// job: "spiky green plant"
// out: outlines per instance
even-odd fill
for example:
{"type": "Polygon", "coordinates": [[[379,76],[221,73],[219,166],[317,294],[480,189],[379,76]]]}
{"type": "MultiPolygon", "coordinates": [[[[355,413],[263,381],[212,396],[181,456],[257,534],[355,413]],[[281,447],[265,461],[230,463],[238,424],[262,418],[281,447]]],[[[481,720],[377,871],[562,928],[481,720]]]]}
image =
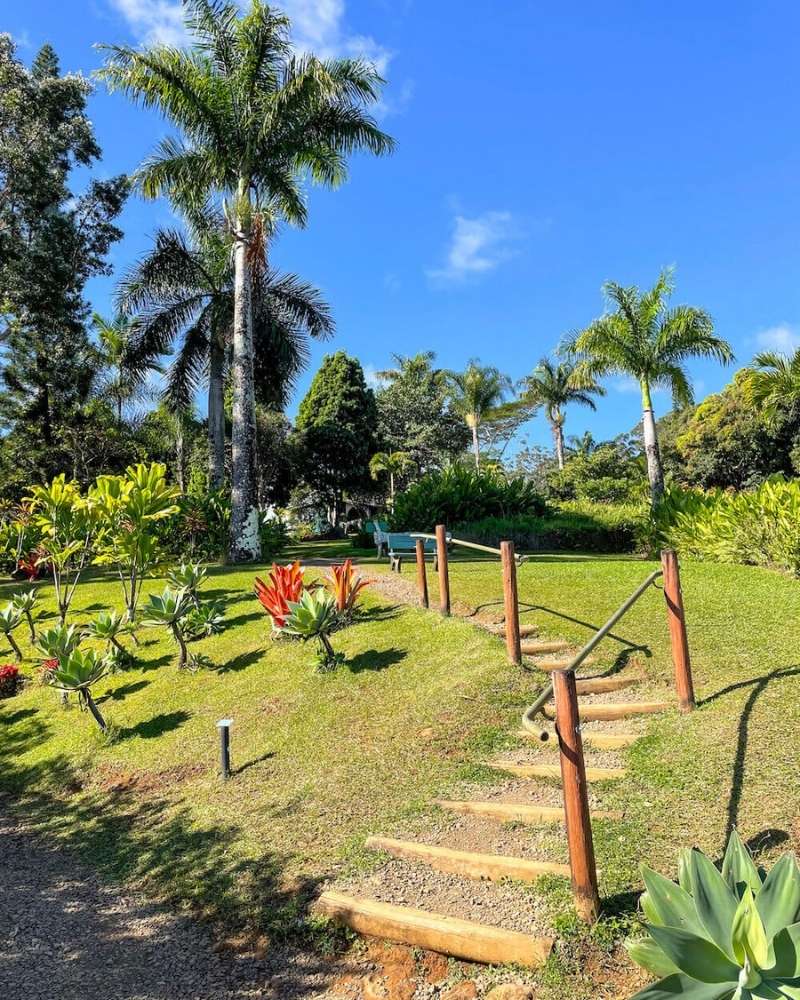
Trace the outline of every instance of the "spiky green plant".
{"type": "Polygon", "coordinates": [[[185,629],[186,619],[192,607],[191,599],[188,593],[182,589],[177,591],[167,586],[161,595],[150,594],[142,614],[142,624],[146,627],[164,627],[168,628],[179,648],[178,668],[183,669],[194,663],[187,650],[185,629]]]}
{"type": "Polygon", "coordinates": [[[328,637],[337,624],[337,612],[334,598],[326,591],[319,589],[303,591],[298,601],[289,603],[289,615],[282,629],[285,634],[296,636],[304,642],[315,640],[319,643],[317,666],[320,671],[334,670],[344,659],[343,654],[335,652],[328,637]]]}
{"type": "Polygon", "coordinates": [[[39,632],[36,637],[35,645],[42,653],[46,659],[61,659],[66,657],[76,649],[80,641],[80,635],[75,625],[58,625],[39,632]]]}
{"type": "Polygon", "coordinates": [[[167,573],[167,581],[174,590],[182,590],[187,591],[196,609],[200,607],[199,589],[207,578],[207,570],[199,563],[193,564],[182,562],[180,567],[174,567],[167,573]]]}
{"type": "Polygon", "coordinates": [[[22,618],[22,614],[15,606],[13,602],[9,602],[3,609],[0,609],[0,630],[5,636],[8,642],[12,648],[17,659],[20,660],[24,657],[13,635],[13,631],[21,624],[22,618]]]}
{"type": "Polygon", "coordinates": [[[649,938],[627,942],[626,948],[634,961],[653,974],[664,978],[636,994],[635,1000],[664,1000],[675,995],[698,1000],[799,1000],[800,991],[800,870],[792,853],[781,858],[767,875],[760,871],[735,830],[729,838],[721,873],[703,853],[696,849],[684,851],[680,856],[678,885],[648,868],[642,868],[646,891],[641,900],[649,938]]]}
{"type": "Polygon", "coordinates": [[[96,683],[108,673],[109,665],[106,659],[93,650],[82,651],[74,648],[68,655],[60,659],[58,667],[51,673],[51,685],[66,693],[75,692],[82,708],[87,707],[103,732],[107,729],[106,723],[91,695],[91,686],[96,683]]]}
{"type": "Polygon", "coordinates": [[[187,637],[192,639],[219,634],[224,630],[224,606],[222,602],[217,600],[199,602],[197,606],[192,607],[186,617],[184,627],[184,632],[187,637]]]}
{"type": "Polygon", "coordinates": [[[120,641],[120,636],[130,631],[130,626],[117,611],[102,611],[84,629],[84,637],[98,639],[106,644],[105,654],[114,667],[122,667],[128,665],[132,659],[131,654],[120,641]]]}
{"type": "Polygon", "coordinates": [[[12,599],[12,604],[26,620],[29,628],[30,639],[33,644],[36,639],[36,635],[34,625],[33,613],[38,603],[38,595],[36,589],[31,590],[18,593],[12,599]]]}

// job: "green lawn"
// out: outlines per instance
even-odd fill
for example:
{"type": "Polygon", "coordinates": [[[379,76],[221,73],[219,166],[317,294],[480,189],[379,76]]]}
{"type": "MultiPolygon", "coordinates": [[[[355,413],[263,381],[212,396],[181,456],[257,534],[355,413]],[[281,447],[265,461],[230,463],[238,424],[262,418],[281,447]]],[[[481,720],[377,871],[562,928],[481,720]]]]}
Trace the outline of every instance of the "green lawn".
{"type": "MultiPolygon", "coordinates": [[[[506,665],[502,644],[469,623],[367,597],[365,619],[334,638],[350,665],[332,676],[312,673],[310,648],[268,640],[267,620],[251,593],[253,570],[215,570],[207,591],[228,601],[228,632],[198,644],[221,668],[182,676],[174,667],[174,648],[161,636],[142,630],[141,666],[99,684],[102,709],[117,730],[115,741],[104,741],[87,714],[59,708],[53,691],[34,685],[0,707],[0,788],[11,791],[24,814],[76,848],[107,875],[147,882],[151,889],[234,925],[248,923],[284,929],[321,878],[366,861],[359,846],[364,835],[424,821],[426,801],[476,778],[478,765],[518,723],[520,710],[541,682],[506,665]],[[234,780],[224,785],[216,777],[216,719],[231,716],[234,780]]],[[[800,585],[792,579],[755,568],[692,563],[683,566],[683,583],[699,708],[690,717],[671,712],[652,721],[647,734],[629,753],[629,774],[604,800],[626,810],[623,824],[597,824],[596,847],[608,912],[633,913],[640,861],[671,872],[679,847],[692,843],[719,857],[729,827],[735,824],[766,861],[799,842],[797,748],[800,743],[800,585]]],[[[539,622],[545,633],[584,641],[655,565],[635,559],[537,556],[518,570],[523,619],[539,622]]],[[[670,678],[671,669],[662,594],[653,588],[618,626],[614,635],[638,647],[654,688],[670,678]]],[[[498,562],[459,556],[450,563],[453,599],[497,611],[502,592],[498,562]]],[[[107,577],[92,579],[79,589],[74,620],[85,621],[93,608],[119,605],[117,585],[107,577]]],[[[352,551],[336,542],[293,549],[320,559],[352,551]]],[[[609,639],[605,654],[611,661],[627,644],[609,639]]]]}

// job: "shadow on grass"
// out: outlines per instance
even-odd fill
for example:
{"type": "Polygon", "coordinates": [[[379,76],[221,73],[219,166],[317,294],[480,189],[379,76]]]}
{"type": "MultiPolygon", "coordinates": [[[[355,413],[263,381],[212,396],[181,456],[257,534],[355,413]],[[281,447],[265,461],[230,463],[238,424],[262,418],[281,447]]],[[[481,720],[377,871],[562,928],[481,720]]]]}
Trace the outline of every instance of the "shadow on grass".
{"type": "Polygon", "coordinates": [[[382,650],[371,649],[355,655],[348,660],[346,665],[352,673],[358,673],[366,671],[378,671],[386,669],[404,660],[407,656],[407,651],[393,647],[382,650]]]}
{"type": "Polygon", "coordinates": [[[148,680],[142,680],[123,685],[108,692],[99,698],[95,699],[98,704],[107,701],[118,701],[123,700],[127,696],[141,690],[149,685],[152,682],[148,680]]]}
{"type": "Polygon", "coordinates": [[[221,674],[243,670],[259,661],[265,654],[265,649],[262,647],[240,654],[217,668],[216,672],[221,674]]]}
{"type": "Polygon", "coordinates": [[[132,727],[128,727],[120,730],[119,735],[120,740],[128,739],[132,737],[138,736],[144,739],[152,739],[174,730],[185,723],[191,717],[189,712],[182,710],[168,713],[161,713],[132,727]]]}
{"type": "Polygon", "coordinates": [[[257,620],[266,620],[266,617],[263,611],[256,611],[235,616],[226,620],[226,626],[230,627],[246,623],[257,620]]]}
{"type": "Polygon", "coordinates": [[[369,607],[361,606],[358,610],[352,624],[357,625],[361,623],[380,622],[391,620],[397,617],[402,609],[400,605],[376,605],[369,607]]]}
{"type": "MultiPolygon", "coordinates": [[[[152,660],[137,660],[137,668],[144,672],[157,669],[168,664],[177,662],[178,653],[177,648],[174,653],[166,653],[152,660]]],[[[136,651],[134,648],[132,655],[136,656],[136,651]]]]}

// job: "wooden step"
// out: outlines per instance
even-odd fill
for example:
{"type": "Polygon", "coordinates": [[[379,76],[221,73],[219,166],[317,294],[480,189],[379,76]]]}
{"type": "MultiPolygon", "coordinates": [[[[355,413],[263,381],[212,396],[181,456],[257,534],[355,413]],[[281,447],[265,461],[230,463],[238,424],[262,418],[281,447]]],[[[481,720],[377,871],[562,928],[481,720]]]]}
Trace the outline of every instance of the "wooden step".
{"type": "Polygon", "coordinates": [[[570,870],[568,865],[535,861],[498,855],[459,851],[439,846],[399,840],[378,836],[372,836],[366,839],[366,846],[371,849],[384,851],[394,856],[408,860],[426,862],[439,871],[457,874],[472,878],[496,880],[507,878],[523,881],[533,881],[545,874],[552,874],[569,877],[570,870]]]}
{"type": "MultiPolygon", "coordinates": [[[[523,778],[534,778],[561,779],[561,768],[559,764],[519,764],[502,761],[486,765],[492,768],[523,778]]],[[[617,780],[625,776],[627,770],[623,768],[608,768],[587,766],[585,770],[587,780],[598,781],[617,780]]]]}
{"type": "MultiPolygon", "coordinates": [[[[658,712],[664,712],[673,706],[667,701],[620,701],[615,703],[609,702],[603,705],[578,705],[581,719],[585,722],[609,722],[615,719],[627,719],[634,715],[654,715],[658,712]]],[[[545,705],[543,711],[545,716],[549,719],[555,719],[556,715],[555,705],[545,705]]]]}
{"type": "Polygon", "coordinates": [[[454,918],[418,909],[385,903],[370,899],[348,896],[339,892],[327,891],[320,896],[315,908],[320,913],[362,934],[435,951],[470,961],[491,964],[517,964],[536,969],[546,961],[553,948],[553,938],[539,938],[489,925],[454,918]]]}
{"type": "MultiPolygon", "coordinates": [[[[573,658],[563,658],[544,660],[540,659],[536,661],[536,667],[541,670],[548,672],[567,669],[571,666],[573,658]]],[[[589,656],[582,661],[579,669],[583,667],[593,665],[598,662],[597,658],[593,656],[589,656]]]]}
{"type": "MultiPolygon", "coordinates": [[[[527,625],[520,625],[519,632],[521,638],[537,635],[539,631],[539,627],[536,625],[531,624],[527,625]]],[[[501,625],[489,626],[489,630],[495,634],[502,637],[506,637],[506,629],[505,624],[499,624],[501,625]]]]}
{"type": "MultiPolygon", "coordinates": [[[[508,803],[485,801],[468,801],[434,800],[435,804],[446,810],[465,814],[481,816],[502,821],[515,821],[532,824],[564,822],[564,811],[562,807],[551,807],[522,803],[508,803]]],[[[617,820],[622,819],[623,813],[614,811],[591,811],[592,818],[617,820]]]]}
{"type": "Polygon", "coordinates": [[[524,655],[539,655],[559,652],[571,648],[571,643],[561,640],[553,640],[555,641],[527,642],[521,642],[521,650],[524,655]]]}
{"type": "MultiPolygon", "coordinates": [[[[624,734],[593,732],[584,731],[582,733],[583,744],[594,748],[611,750],[627,748],[639,739],[641,734],[624,734]]],[[[527,740],[534,739],[540,745],[540,740],[533,734],[521,728],[516,735],[527,740]]],[[[555,738],[549,741],[550,746],[557,747],[557,742],[555,738]]]]}
{"type": "Polygon", "coordinates": [[[577,679],[576,684],[577,694],[582,695],[602,693],[619,690],[638,685],[641,682],[636,678],[631,677],[627,678],[621,677],[595,677],[597,678],[577,679]]]}

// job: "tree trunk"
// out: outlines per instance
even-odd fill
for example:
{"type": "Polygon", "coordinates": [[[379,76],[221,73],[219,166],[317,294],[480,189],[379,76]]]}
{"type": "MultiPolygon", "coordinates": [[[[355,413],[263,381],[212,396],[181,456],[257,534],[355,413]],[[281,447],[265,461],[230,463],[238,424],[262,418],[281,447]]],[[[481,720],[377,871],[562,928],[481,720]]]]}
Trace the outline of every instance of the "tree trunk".
{"type": "Polygon", "coordinates": [[[552,425],[552,431],[554,439],[557,462],[559,470],[564,470],[564,443],[563,424],[558,421],[554,421],[552,425]]]}
{"type": "Polygon", "coordinates": [[[662,499],[664,492],[664,480],[653,409],[649,384],[643,380],[641,385],[643,408],[643,433],[648,475],[651,495],[651,501],[654,506],[662,499]]]}
{"type": "Polygon", "coordinates": [[[478,427],[476,422],[472,427],[473,449],[476,469],[480,469],[480,449],[478,435],[478,427]]]}
{"type": "Polygon", "coordinates": [[[394,473],[390,471],[389,473],[390,493],[390,508],[394,511],[394,504],[395,488],[394,473]]]}
{"type": "Polygon", "coordinates": [[[176,448],[177,482],[181,493],[185,495],[185,461],[184,438],[184,418],[182,414],[178,414],[177,419],[176,448]]]}
{"type": "Polygon", "coordinates": [[[83,693],[86,704],[90,712],[98,724],[101,730],[105,731],[107,727],[104,719],[92,697],[88,689],[84,689],[83,693]]]}
{"type": "Polygon", "coordinates": [[[209,478],[210,489],[219,489],[223,487],[225,479],[225,429],[223,373],[224,367],[224,350],[215,337],[211,340],[209,368],[208,407],[209,478]]]}
{"type": "MultiPolygon", "coordinates": [[[[234,563],[259,560],[261,556],[255,469],[256,423],[254,383],[252,321],[252,278],[248,256],[249,224],[245,225],[240,216],[238,221],[234,257],[235,274],[234,285],[233,366],[232,451],[232,486],[229,561],[234,563]]],[[[240,200],[249,193],[244,185],[240,185],[240,200]]]]}

